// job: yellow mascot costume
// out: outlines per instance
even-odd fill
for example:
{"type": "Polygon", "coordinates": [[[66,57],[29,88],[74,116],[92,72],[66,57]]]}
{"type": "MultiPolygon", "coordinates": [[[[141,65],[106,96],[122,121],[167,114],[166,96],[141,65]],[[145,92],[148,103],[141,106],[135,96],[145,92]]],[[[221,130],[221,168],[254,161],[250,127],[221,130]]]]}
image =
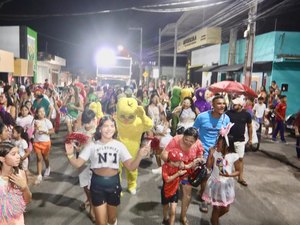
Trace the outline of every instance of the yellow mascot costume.
{"type": "MultiPolygon", "coordinates": [[[[151,129],[153,125],[152,120],[146,114],[142,106],[138,106],[137,101],[133,98],[121,97],[123,98],[118,99],[116,115],[116,120],[119,140],[126,146],[130,153],[133,158],[135,158],[139,149],[141,141],[141,137],[143,133],[151,129]]],[[[137,181],[138,171],[137,169],[131,172],[126,169],[126,176],[127,180],[128,190],[131,194],[136,194],[137,181]]],[[[122,167],[121,170],[122,173],[122,167]]]]}

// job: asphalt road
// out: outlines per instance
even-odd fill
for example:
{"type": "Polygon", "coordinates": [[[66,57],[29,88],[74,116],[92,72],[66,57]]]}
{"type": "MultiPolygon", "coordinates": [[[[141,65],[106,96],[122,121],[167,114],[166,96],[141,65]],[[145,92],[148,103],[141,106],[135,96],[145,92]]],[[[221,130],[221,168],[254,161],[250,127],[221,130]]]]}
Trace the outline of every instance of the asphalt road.
{"type": "MultiPolygon", "coordinates": [[[[278,160],[272,158],[262,152],[247,152],[245,159],[245,177],[249,185],[247,188],[236,184],[236,200],[232,205],[228,214],[221,218],[220,225],[296,225],[300,224],[300,209],[299,205],[300,195],[300,171],[278,160]]],[[[26,225],[89,225],[93,224],[88,217],[86,211],[80,211],[79,206],[85,199],[83,191],[79,186],[76,170],[69,165],[64,153],[64,149],[63,144],[65,132],[53,136],[53,146],[50,159],[51,169],[51,176],[38,185],[31,185],[31,189],[33,194],[33,199],[27,209],[25,216],[26,225]]],[[[126,184],[123,180],[124,193],[119,208],[118,225],[148,225],[161,224],[162,218],[162,208],[160,204],[160,194],[161,176],[152,174],[151,169],[155,168],[156,164],[154,159],[145,159],[140,166],[140,172],[138,184],[139,188],[137,194],[133,196],[126,192],[126,184]]],[[[193,192],[192,201],[188,213],[188,219],[191,225],[208,225],[211,212],[210,206],[208,214],[204,214],[199,211],[199,203],[197,199],[197,192],[196,188],[193,192]]],[[[34,153],[31,158],[31,162],[30,169],[32,173],[36,173],[36,166],[34,153]]],[[[180,224],[179,221],[180,205],[179,203],[177,210],[176,224],[180,224]]],[[[281,148],[284,152],[284,145],[273,145],[277,148],[281,148]]]]}

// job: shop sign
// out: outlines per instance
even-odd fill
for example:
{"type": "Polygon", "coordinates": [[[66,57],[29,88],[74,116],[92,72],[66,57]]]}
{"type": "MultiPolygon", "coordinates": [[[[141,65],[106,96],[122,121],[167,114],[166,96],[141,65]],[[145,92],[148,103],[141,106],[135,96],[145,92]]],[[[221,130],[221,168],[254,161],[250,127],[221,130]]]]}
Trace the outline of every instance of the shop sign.
{"type": "Polygon", "coordinates": [[[178,40],[177,43],[177,53],[185,52],[185,51],[203,46],[208,45],[218,44],[221,43],[221,28],[217,27],[212,27],[210,28],[204,28],[193,33],[184,38],[178,40]]]}

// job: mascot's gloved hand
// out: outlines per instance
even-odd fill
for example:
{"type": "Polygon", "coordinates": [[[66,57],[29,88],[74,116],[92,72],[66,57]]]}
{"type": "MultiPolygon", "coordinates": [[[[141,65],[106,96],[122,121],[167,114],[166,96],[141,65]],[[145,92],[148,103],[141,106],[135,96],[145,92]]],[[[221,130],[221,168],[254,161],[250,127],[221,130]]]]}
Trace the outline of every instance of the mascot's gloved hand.
{"type": "Polygon", "coordinates": [[[145,111],[143,107],[142,106],[138,106],[136,110],[136,113],[138,117],[142,119],[145,115],[145,111]]]}

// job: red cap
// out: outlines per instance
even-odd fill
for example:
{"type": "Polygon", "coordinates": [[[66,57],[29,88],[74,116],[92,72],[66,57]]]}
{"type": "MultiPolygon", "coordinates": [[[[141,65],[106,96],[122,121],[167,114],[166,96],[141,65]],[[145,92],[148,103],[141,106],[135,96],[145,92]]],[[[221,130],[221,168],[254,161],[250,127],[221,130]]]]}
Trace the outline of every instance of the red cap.
{"type": "Polygon", "coordinates": [[[34,89],[34,93],[38,91],[40,91],[42,94],[44,91],[44,89],[42,87],[38,86],[37,85],[34,89]]]}
{"type": "Polygon", "coordinates": [[[174,162],[178,161],[182,161],[183,157],[183,154],[177,150],[172,150],[174,151],[170,151],[168,154],[168,158],[169,160],[174,162]]]}

